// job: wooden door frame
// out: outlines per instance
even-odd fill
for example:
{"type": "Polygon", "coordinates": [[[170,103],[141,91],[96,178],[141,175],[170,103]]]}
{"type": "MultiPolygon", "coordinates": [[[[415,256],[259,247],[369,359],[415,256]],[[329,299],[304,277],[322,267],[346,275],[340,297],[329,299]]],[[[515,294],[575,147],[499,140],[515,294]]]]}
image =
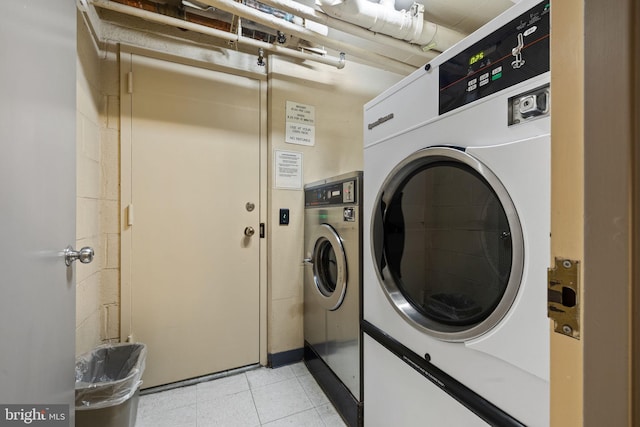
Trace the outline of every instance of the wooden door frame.
{"type": "Polygon", "coordinates": [[[552,133],[552,256],[581,260],[581,302],[582,328],[580,341],[551,332],[551,426],[631,426],[640,423],[638,411],[640,383],[638,353],[640,345],[635,337],[640,329],[640,296],[633,286],[638,283],[640,192],[638,168],[640,157],[638,150],[638,87],[635,83],[640,76],[638,69],[638,9],[633,0],[622,0],[614,6],[605,0],[563,0],[552,4],[552,133]]]}
{"type": "Polygon", "coordinates": [[[633,65],[635,69],[634,75],[635,87],[634,95],[632,136],[633,154],[632,177],[633,181],[632,194],[633,201],[632,216],[633,221],[632,226],[633,235],[632,252],[632,313],[633,317],[632,330],[632,350],[631,355],[633,363],[632,368],[632,393],[631,402],[632,408],[631,425],[640,425],[640,339],[638,335],[640,331],[640,100],[640,63],[640,6],[635,2],[635,9],[631,14],[635,26],[632,30],[632,34],[635,44],[632,54],[635,59],[633,65]]]}
{"type": "MultiPolygon", "coordinates": [[[[204,62],[128,45],[120,45],[119,57],[120,63],[120,199],[121,260],[120,265],[120,333],[121,341],[129,341],[131,332],[131,229],[127,223],[127,206],[132,201],[131,184],[132,161],[131,157],[132,139],[131,131],[132,127],[131,119],[132,113],[131,97],[128,91],[127,73],[131,70],[131,54],[145,56],[155,59],[172,62],[250,78],[258,80],[260,84],[260,116],[259,155],[260,159],[259,186],[260,197],[259,202],[259,222],[267,224],[267,172],[268,168],[267,123],[267,80],[266,75],[245,71],[231,67],[204,62]]],[[[259,364],[266,366],[267,360],[267,238],[259,238],[259,364]]]]}

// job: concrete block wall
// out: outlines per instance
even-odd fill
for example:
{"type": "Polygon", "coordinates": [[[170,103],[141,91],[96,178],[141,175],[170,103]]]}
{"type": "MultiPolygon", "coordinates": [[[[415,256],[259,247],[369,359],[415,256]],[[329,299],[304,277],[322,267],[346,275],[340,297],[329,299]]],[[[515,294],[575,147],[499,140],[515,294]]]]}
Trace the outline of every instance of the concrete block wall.
{"type": "Polygon", "coordinates": [[[77,178],[76,195],[77,199],[76,210],[76,249],[86,246],[91,246],[97,255],[91,264],[81,264],[76,262],[74,267],[76,275],[76,353],[81,353],[100,343],[101,318],[100,313],[100,291],[101,279],[100,256],[101,248],[100,225],[101,169],[100,123],[101,97],[98,83],[95,77],[99,75],[99,61],[91,42],[91,38],[87,38],[87,30],[78,16],[78,54],[76,70],[77,123],[76,174],[77,178]]]}
{"type": "Polygon", "coordinates": [[[119,240],[118,236],[119,188],[118,154],[119,140],[119,115],[118,84],[111,81],[117,78],[117,72],[110,72],[109,67],[117,67],[113,47],[100,49],[96,44],[81,16],[78,16],[76,86],[77,107],[76,216],[76,249],[86,246],[92,247],[96,253],[92,264],[75,263],[76,281],[76,354],[84,352],[106,341],[119,339],[119,240]],[[111,90],[116,96],[110,96],[104,89],[111,90]]]}
{"type": "Polygon", "coordinates": [[[101,71],[100,79],[104,110],[101,132],[101,216],[102,273],[101,280],[102,329],[101,340],[106,341],[120,341],[120,210],[120,109],[119,86],[118,47],[113,44],[102,46],[101,71]]]}

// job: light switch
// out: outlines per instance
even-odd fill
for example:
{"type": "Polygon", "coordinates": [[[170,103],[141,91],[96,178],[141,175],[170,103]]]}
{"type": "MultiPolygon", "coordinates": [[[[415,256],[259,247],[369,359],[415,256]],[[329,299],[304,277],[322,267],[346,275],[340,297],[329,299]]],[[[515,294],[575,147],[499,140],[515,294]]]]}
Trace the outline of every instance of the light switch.
{"type": "Polygon", "coordinates": [[[289,209],[283,208],[282,207],[279,211],[279,224],[282,225],[288,225],[289,223],[289,209]]]}

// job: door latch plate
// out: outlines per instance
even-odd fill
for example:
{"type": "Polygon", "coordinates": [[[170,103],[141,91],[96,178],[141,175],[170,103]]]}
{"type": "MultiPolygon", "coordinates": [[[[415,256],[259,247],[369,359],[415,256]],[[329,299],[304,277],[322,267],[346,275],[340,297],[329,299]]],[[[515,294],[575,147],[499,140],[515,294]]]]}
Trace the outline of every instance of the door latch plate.
{"type": "Polygon", "coordinates": [[[560,258],[555,258],[555,268],[548,268],[548,317],[554,320],[554,331],[576,339],[580,339],[580,299],[579,278],[580,262],[578,261],[560,258]]]}

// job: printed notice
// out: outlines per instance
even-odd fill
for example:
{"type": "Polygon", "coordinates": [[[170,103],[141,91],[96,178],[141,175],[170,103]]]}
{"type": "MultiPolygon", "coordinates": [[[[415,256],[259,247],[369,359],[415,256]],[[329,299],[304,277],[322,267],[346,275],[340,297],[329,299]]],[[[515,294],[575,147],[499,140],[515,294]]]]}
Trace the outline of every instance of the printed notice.
{"type": "Polygon", "coordinates": [[[290,101],[286,101],[286,129],[285,142],[293,144],[312,146],[315,144],[315,107],[290,101]]]}
{"type": "Polygon", "coordinates": [[[302,153],[296,152],[274,150],[274,175],[275,188],[288,189],[302,189],[302,165],[303,157],[302,153]]]}

